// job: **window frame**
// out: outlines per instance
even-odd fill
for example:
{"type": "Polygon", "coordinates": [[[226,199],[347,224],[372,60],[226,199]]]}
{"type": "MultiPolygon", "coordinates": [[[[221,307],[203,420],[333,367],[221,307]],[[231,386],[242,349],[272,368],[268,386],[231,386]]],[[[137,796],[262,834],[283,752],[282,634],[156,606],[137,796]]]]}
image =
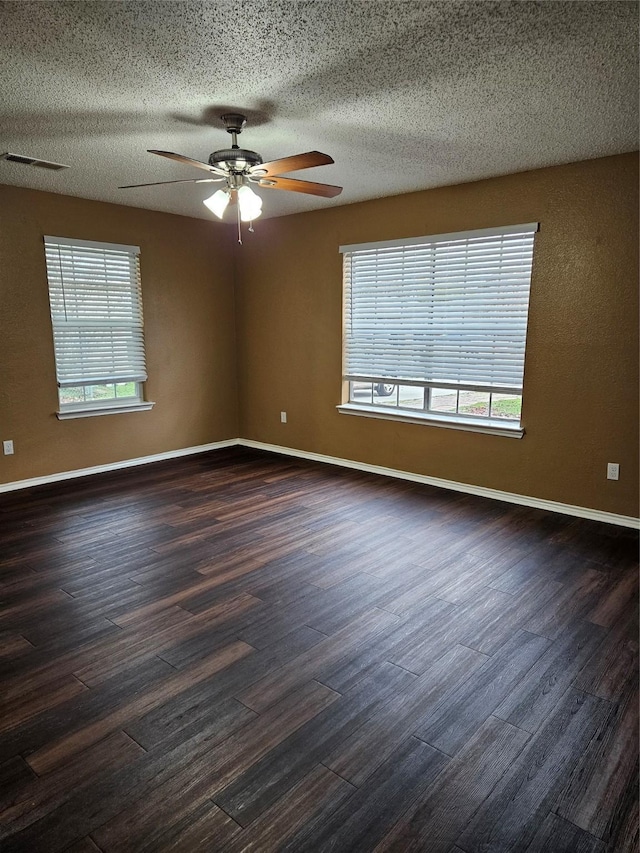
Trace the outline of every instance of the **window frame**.
{"type": "Polygon", "coordinates": [[[64,419],[149,410],[156,404],[144,399],[144,384],[147,378],[139,255],[140,247],[46,235],[43,239],[58,393],[57,419],[64,419]],[[95,364],[87,367],[85,335],[91,340],[92,331],[106,360],[99,364],[98,376],[95,364]],[[64,388],[82,388],[84,400],[63,402],[64,388]],[[113,395],[87,399],[87,390],[110,387],[113,395]],[[64,341],[64,334],[71,335],[76,332],[75,346],[81,354],[76,362],[71,355],[74,346],[64,341]],[[134,394],[118,398],[118,386],[132,384],[134,388],[134,394]],[[72,303],[71,317],[67,317],[67,305],[72,303]],[[124,345],[128,355],[116,354],[124,345]],[[91,280],[93,265],[95,279],[91,280]],[[59,308],[62,303],[64,319],[59,308]]]}
{"type": "MultiPolygon", "coordinates": [[[[390,250],[388,257],[392,257],[397,250],[403,253],[408,250],[408,265],[416,259],[411,256],[411,247],[416,247],[416,253],[427,252],[432,247],[430,263],[430,282],[422,285],[425,292],[429,287],[434,300],[434,277],[437,272],[437,247],[443,247],[446,255],[447,244],[484,238],[491,240],[509,238],[517,240],[519,235],[530,238],[531,258],[519,298],[526,293],[526,306],[522,345],[522,374],[524,370],[524,355],[529,315],[529,297],[531,285],[535,236],[539,229],[539,222],[437,235],[342,246],[338,249],[343,255],[343,293],[342,306],[343,338],[342,402],[336,407],[340,413],[500,435],[522,439],[525,432],[522,422],[522,409],[517,419],[492,415],[493,395],[507,397],[519,397],[522,405],[523,392],[522,381],[517,385],[502,386],[489,381],[476,384],[457,380],[398,378],[398,364],[394,372],[388,365],[389,376],[365,375],[366,371],[362,371],[362,356],[355,358],[360,370],[356,373],[349,371],[347,349],[357,338],[348,339],[348,328],[354,317],[353,292],[355,275],[352,270],[353,255],[358,252],[366,265],[360,298],[375,299],[373,312],[358,317],[361,323],[365,317],[375,324],[377,318],[378,282],[383,281],[381,293],[388,298],[393,285],[389,285],[392,263],[385,270],[384,255],[376,254],[381,250],[390,250]],[[459,413],[460,393],[468,391],[488,395],[487,414],[459,413]],[[431,407],[432,391],[447,389],[456,392],[456,412],[436,411],[431,407]],[[423,407],[400,404],[400,389],[407,386],[415,386],[424,390],[423,407]],[[395,384],[395,402],[375,402],[376,384],[395,384]],[[353,392],[354,383],[371,384],[369,402],[357,401],[353,392]],[[378,270],[379,258],[382,258],[380,274],[378,270]],[[376,268],[372,278],[371,265],[376,268]]],[[[435,372],[442,364],[437,360],[424,370],[435,372]]],[[[415,282],[415,270],[411,270],[409,280],[415,282]]],[[[400,274],[397,280],[404,284],[408,281],[400,274]]],[[[467,289],[465,269],[463,289],[467,289]]],[[[487,275],[495,274],[489,265],[487,275]]],[[[509,283],[510,291],[514,290],[515,284],[509,283]]],[[[460,323],[460,332],[464,332],[464,324],[460,323]]],[[[431,311],[436,303],[431,301],[431,311]]],[[[466,309],[463,301],[463,316],[466,309]]],[[[444,265],[443,272],[449,272],[444,265]]],[[[420,261],[420,253],[415,256],[420,261]]]]}

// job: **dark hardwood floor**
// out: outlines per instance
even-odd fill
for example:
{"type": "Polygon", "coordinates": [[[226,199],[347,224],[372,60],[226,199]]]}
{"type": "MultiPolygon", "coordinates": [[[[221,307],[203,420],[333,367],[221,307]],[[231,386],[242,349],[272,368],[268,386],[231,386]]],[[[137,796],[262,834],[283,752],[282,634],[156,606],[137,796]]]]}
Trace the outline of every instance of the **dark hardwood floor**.
{"type": "Polygon", "coordinates": [[[637,532],[345,470],[235,449],[0,496],[0,598],[0,849],[5,853],[189,851],[426,851],[430,853],[619,853],[638,850],[638,713],[637,532]]]}

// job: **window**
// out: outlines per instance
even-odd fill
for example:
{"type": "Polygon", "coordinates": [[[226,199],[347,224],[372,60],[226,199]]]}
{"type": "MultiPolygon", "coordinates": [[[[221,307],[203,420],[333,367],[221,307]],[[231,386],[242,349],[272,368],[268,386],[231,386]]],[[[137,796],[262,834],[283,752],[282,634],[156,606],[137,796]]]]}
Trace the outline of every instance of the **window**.
{"type": "Polygon", "coordinates": [[[523,433],[520,421],[527,321],[534,235],[539,225],[535,224],[342,247],[344,278],[344,334],[343,373],[348,397],[339,408],[340,412],[421,422],[521,437],[523,433]]]}
{"type": "Polygon", "coordinates": [[[145,362],[141,292],[138,247],[99,243],[45,236],[45,249],[59,398],[58,417],[65,418],[149,409],[154,403],[143,402],[143,384],[147,377],[145,362]]]}

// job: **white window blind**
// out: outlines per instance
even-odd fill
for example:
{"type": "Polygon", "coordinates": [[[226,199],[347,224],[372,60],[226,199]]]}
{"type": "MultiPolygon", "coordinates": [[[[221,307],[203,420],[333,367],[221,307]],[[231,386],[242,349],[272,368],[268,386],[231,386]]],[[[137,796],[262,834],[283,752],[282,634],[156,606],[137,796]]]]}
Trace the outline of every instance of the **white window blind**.
{"type": "Polygon", "coordinates": [[[44,237],[58,386],[63,387],[125,382],[143,382],[147,377],[145,362],[139,255],[139,247],[97,243],[49,236],[44,237]]]}
{"type": "Polygon", "coordinates": [[[340,247],[344,255],[344,371],[346,379],[425,383],[435,385],[464,385],[521,394],[522,386],[534,235],[537,223],[520,226],[361,245],[340,247]]]}

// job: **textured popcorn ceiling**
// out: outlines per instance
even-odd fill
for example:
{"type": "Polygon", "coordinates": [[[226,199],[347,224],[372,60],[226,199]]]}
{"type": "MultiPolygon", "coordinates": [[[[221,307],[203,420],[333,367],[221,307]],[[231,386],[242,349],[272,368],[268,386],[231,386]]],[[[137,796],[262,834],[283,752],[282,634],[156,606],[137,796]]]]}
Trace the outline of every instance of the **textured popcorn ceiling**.
{"type": "Polygon", "coordinates": [[[231,144],[217,117],[231,107],[251,118],[239,141],[268,160],[314,149],[331,154],[336,164],[298,173],[296,177],[344,185],[344,194],[332,200],[273,190],[262,190],[265,217],[279,215],[633,150],[638,147],[638,4],[630,2],[382,2],[378,1],[236,2],[0,2],[0,152],[9,151],[68,164],[71,169],[53,173],[0,160],[0,182],[212,219],[212,215],[200,202],[218,186],[191,184],[118,191],[117,185],[205,176],[195,169],[146,153],[147,148],[169,149],[203,161],[214,150],[231,144]]]}

